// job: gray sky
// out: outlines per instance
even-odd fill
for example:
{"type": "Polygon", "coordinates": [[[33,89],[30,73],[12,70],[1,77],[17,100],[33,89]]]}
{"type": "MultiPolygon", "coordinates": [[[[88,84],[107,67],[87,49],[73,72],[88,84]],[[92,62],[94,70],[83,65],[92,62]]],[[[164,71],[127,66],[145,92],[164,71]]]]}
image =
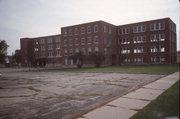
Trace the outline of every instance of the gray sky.
{"type": "MultiPolygon", "coordinates": [[[[27,37],[35,37],[51,35],[58,34],[60,33],[60,28],[66,26],[72,25],[94,21],[101,20],[117,25],[137,22],[168,17],[169,17],[176,23],[177,27],[178,41],[179,39],[179,34],[180,4],[178,0],[0,0],[0,40],[6,40],[10,46],[8,49],[9,54],[12,54],[15,50],[20,48],[20,38],[27,37]]],[[[178,44],[178,49],[180,50],[179,46],[178,44]]]]}

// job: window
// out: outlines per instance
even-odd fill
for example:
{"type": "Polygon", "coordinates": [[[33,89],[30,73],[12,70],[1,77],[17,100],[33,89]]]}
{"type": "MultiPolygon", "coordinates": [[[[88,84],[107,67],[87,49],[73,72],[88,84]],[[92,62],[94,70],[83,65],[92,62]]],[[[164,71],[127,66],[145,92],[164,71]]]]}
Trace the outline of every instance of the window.
{"type": "Polygon", "coordinates": [[[67,36],[68,33],[67,30],[63,30],[63,35],[66,36],[67,36]]]}
{"type": "Polygon", "coordinates": [[[40,41],[40,44],[44,44],[45,42],[44,38],[43,40],[42,38],[40,41]]]}
{"type": "Polygon", "coordinates": [[[119,39],[121,40],[121,44],[130,44],[130,42],[128,38],[121,38],[123,39],[119,39]]]}
{"type": "Polygon", "coordinates": [[[70,49],[69,53],[71,54],[69,55],[73,55],[73,49],[70,49]]]}
{"type": "Polygon", "coordinates": [[[95,52],[98,52],[99,50],[99,48],[97,47],[95,47],[95,52]]]}
{"type": "Polygon", "coordinates": [[[90,44],[92,43],[92,38],[90,37],[87,38],[87,43],[90,44]]]}
{"type": "Polygon", "coordinates": [[[104,38],[104,44],[107,44],[108,40],[107,38],[104,38]]]}
{"type": "Polygon", "coordinates": [[[88,48],[88,54],[90,55],[92,52],[92,48],[88,48]]]}
{"type": "Polygon", "coordinates": [[[39,51],[39,49],[38,48],[34,48],[34,51],[39,51]]]}
{"type": "Polygon", "coordinates": [[[60,44],[56,44],[56,49],[60,49],[60,44]]]}
{"type": "Polygon", "coordinates": [[[88,26],[87,29],[87,33],[91,33],[91,26],[88,26]]]}
{"type": "Polygon", "coordinates": [[[41,46],[41,51],[47,50],[45,48],[45,46],[41,46]]]}
{"type": "Polygon", "coordinates": [[[121,54],[129,54],[130,53],[130,49],[128,48],[121,48],[121,54]]]}
{"type": "Polygon", "coordinates": [[[68,44],[68,40],[66,38],[64,41],[64,46],[67,46],[68,44]]]}
{"type": "Polygon", "coordinates": [[[48,50],[52,50],[53,48],[53,46],[52,45],[48,45],[48,50]]]}
{"type": "Polygon", "coordinates": [[[79,45],[79,41],[78,38],[75,38],[75,45],[79,45]]]}
{"type": "Polygon", "coordinates": [[[160,52],[165,52],[165,47],[163,46],[152,46],[151,49],[151,53],[160,52]]]}
{"type": "Polygon", "coordinates": [[[94,32],[98,32],[98,25],[94,25],[94,32]]]}
{"type": "Polygon", "coordinates": [[[69,36],[72,36],[72,29],[69,29],[69,36]]]}
{"type": "Polygon", "coordinates": [[[133,29],[133,33],[135,33],[146,32],[146,25],[137,25],[139,26],[134,26],[133,29]]]}
{"type": "Polygon", "coordinates": [[[57,40],[54,41],[59,42],[60,42],[60,37],[56,37],[55,39],[57,40]]]}
{"type": "Polygon", "coordinates": [[[161,23],[154,23],[150,25],[150,29],[151,31],[158,30],[164,30],[165,28],[165,23],[163,22],[159,22],[161,23]]]}
{"type": "Polygon", "coordinates": [[[85,38],[81,38],[81,44],[84,45],[85,43],[85,38]]]}
{"type": "Polygon", "coordinates": [[[129,34],[130,32],[130,28],[128,27],[124,28],[120,28],[119,30],[119,34],[129,34]]]}
{"type": "Polygon", "coordinates": [[[81,34],[85,34],[85,28],[83,27],[81,27],[81,34]]]}
{"type": "Polygon", "coordinates": [[[130,58],[123,58],[123,62],[126,63],[130,63],[130,58]]]}
{"type": "Polygon", "coordinates": [[[150,41],[152,42],[165,41],[165,34],[151,34],[150,37],[150,41]]]}
{"type": "Polygon", "coordinates": [[[134,53],[143,53],[144,52],[144,48],[142,47],[136,47],[138,48],[134,48],[134,53]]]}
{"type": "Polygon", "coordinates": [[[78,28],[75,28],[74,33],[74,35],[78,35],[79,31],[78,32],[78,28]]]}
{"type": "Polygon", "coordinates": [[[113,33],[112,32],[112,30],[110,26],[109,28],[109,34],[113,33]]]}
{"type": "Polygon", "coordinates": [[[103,31],[106,32],[107,32],[107,27],[105,26],[103,26],[103,31]]]}
{"type": "Polygon", "coordinates": [[[135,58],[134,59],[134,63],[144,63],[145,62],[145,58],[143,57],[137,57],[135,58]]]}
{"type": "Polygon", "coordinates": [[[35,41],[35,44],[38,45],[40,43],[37,41],[35,41]]]}
{"type": "Polygon", "coordinates": [[[48,52],[48,57],[53,57],[53,53],[52,52],[48,52]]]}
{"type": "Polygon", "coordinates": [[[146,36],[136,36],[133,38],[133,42],[136,43],[142,43],[146,42],[146,36]]]}
{"type": "Polygon", "coordinates": [[[86,54],[86,49],[84,48],[82,48],[82,53],[85,54],[86,54]]]}
{"type": "Polygon", "coordinates": [[[152,57],[151,58],[151,63],[164,63],[165,61],[165,57],[161,56],[154,56],[152,57]]]}
{"type": "Polygon", "coordinates": [[[94,36],[94,44],[98,44],[98,36],[94,36]]]}
{"type": "Polygon", "coordinates": [[[69,46],[72,46],[73,44],[73,40],[71,39],[69,39],[69,46]]]}
{"type": "Polygon", "coordinates": [[[52,38],[48,38],[48,43],[52,43],[52,38]]]}
{"type": "Polygon", "coordinates": [[[77,47],[75,50],[76,53],[79,53],[79,49],[77,47]]]}
{"type": "Polygon", "coordinates": [[[56,57],[60,57],[61,56],[61,52],[59,51],[56,52],[56,57]]]}
{"type": "Polygon", "coordinates": [[[65,49],[64,51],[64,55],[67,56],[68,54],[68,50],[65,49]]]}

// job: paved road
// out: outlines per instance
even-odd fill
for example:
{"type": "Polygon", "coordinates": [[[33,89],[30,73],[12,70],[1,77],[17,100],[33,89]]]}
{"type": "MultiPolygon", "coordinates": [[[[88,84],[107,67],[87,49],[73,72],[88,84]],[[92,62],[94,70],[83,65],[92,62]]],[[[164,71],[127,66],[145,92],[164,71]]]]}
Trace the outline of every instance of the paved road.
{"type": "Polygon", "coordinates": [[[67,119],[79,113],[90,109],[98,105],[108,101],[116,97],[121,96],[129,92],[153,81],[165,75],[152,75],[142,74],[108,73],[76,73],[54,72],[24,72],[17,70],[19,71],[1,71],[2,75],[0,78],[0,119],[62,119],[67,119]]]}

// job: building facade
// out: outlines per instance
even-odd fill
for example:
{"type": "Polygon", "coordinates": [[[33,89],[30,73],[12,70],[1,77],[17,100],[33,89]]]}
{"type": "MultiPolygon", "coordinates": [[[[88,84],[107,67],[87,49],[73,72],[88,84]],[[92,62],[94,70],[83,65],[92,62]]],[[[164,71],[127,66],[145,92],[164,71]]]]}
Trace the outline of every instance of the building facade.
{"type": "Polygon", "coordinates": [[[21,51],[23,56],[22,60],[22,64],[27,65],[37,65],[54,64],[73,65],[73,61],[68,57],[76,53],[80,52],[85,55],[89,55],[93,52],[99,52],[105,55],[104,65],[117,65],[140,64],[171,64],[176,63],[176,26],[170,18],[164,18],[160,19],[130,24],[117,26],[103,21],[98,21],[87,23],[70,26],[64,27],[61,28],[61,35],[56,35],[43,37],[33,38],[21,38],[21,51]]]}

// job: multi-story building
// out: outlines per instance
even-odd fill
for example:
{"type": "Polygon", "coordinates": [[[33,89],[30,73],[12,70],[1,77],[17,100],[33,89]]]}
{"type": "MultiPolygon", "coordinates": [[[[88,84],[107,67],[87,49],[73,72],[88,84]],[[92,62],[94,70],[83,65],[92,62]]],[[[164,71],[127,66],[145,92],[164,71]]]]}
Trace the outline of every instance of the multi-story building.
{"type": "Polygon", "coordinates": [[[21,39],[21,49],[23,57],[22,60],[22,64],[39,65],[37,64],[43,65],[47,63],[55,64],[73,65],[73,61],[68,57],[73,54],[79,52],[83,53],[84,55],[88,55],[94,52],[102,52],[105,56],[104,65],[110,65],[117,64],[115,65],[134,64],[169,64],[176,63],[176,26],[170,18],[163,18],[165,19],[160,19],[142,22],[124,25],[116,26],[103,21],[99,21],[82,24],[70,26],[65,27],[61,28],[61,35],[48,36],[44,37],[34,38],[25,38],[21,39]]]}
{"type": "Polygon", "coordinates": [[[58,64],[62,62],[61,47],[61,35],[51,35],[53,36],[49,36],[34,38],[24,38],[20,39],[21,47],[22,60],[21,61],[23,65],[28,66],[38,66],[36,65],[45,66],[47,64],[58,64]]]}

